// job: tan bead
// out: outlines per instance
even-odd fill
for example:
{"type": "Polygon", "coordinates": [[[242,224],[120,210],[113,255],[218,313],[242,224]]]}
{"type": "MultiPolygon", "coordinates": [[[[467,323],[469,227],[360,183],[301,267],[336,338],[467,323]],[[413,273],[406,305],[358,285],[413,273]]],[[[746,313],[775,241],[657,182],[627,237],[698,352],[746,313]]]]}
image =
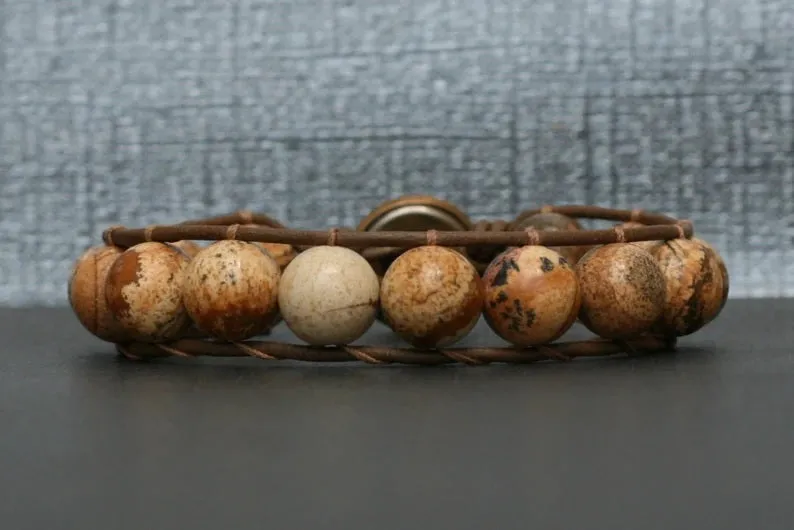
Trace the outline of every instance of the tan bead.
{"type": "Polygon", "coordinates": [[[108,274],[106,286],[106,300],[108,308],[119,322],[138,342],[158,342],[174,340],[178,338],[190,329],[191,323],[182,301],[183,272],[190,260],[186,254],[176,247],[168,243],[146,242],[128,248],[116,259],[108,274]]]}
{"type": "Polygon", "coordinates": [[[483,278],[485,289],[485,320],[494,332],[512,344],[520,346],[530,346],[549,343],[563,335],[576,321],[581,303],[579,283],[576,274],[571,265],[558,252],[542,246],[526,246],[507,250],[496,258],[485,271],[483,278]]]}
{"type": "Polygon", "coordinates": [[[449,346],[466,336],[476,324],[482,312],[484,293],[483,283],[473,265],[461,253],[448,248],[433,246],[424,246],[409,250],[398,257],[385,273],[381,285],[381,305],[384,317],[389,326],[406,341],[418,347],[428,348],[449,346]]]}
{"type": "Polygon", "coordinates": [[[652,256],[639,246],[629,243],[614,243],[592,249],[577,263],[576,268],[582,293],[582,304],[579,316],[582,323],[594,333],[604,338],[623,339],[634,337],[648,331],[662,314],[665,297],[665,280],[658,265],[652,256]]]}
{"type": "Polygon", "coordinates": [[[292,245],[279,243],[255,242],[254,244],[269,254],[276,262],[282,270],[283,270],[296,255],[295,249],[292,245]]]}
{"type": "Polygon", "coordinates": [[[714,320],[721,311],[727,299],[728,291],[728,283],[727,270],[722,259],[712,247],[700,239],[694,238],[655,242],[648,250],[657,261],[666,281],[666,297],[664,313],[653,330],[667,335],[682,336],[692,334],[714,320]]]}
{"type": "Polygon", "coordinates": [[[221,240],[211,244],[196,255],[185,270],[182,296],[186,310],[198,329],[215,337],[229,341],[240,341],[266,332],[273,324],[277,315],[280,268],[271,256],[256,245],[237,240],[221,240]]]}
{"type": "Polygon", "coordinates": [[[77,259],[71,273],[68,285],[68,298],[71,306],[78,320],[84,328],[101,340],[112,342],[122,342],[129,339],[129,335],[114,317],[107,307],[105,296],[105,285],[108,272],[116,259],[124,250],[114,246],[97,246],[89,249],[77,259]]]}
{"type": "Polygon", "coordinates": [[[184,252],[188,257],[193,258],[197,253],[201,251],[203,247],[194,241],[190,240],[183,240],[175,242],[171,244],[184,252]]]}
{"type": "MultiPolygon", "coordinates": [[[[573,218],[554,212],[541,212],[522,219],[521,219],[510,228],[513,230],[524,230],[531,227],[539,231],[570,231],[581,230],[581,225],[573,218]]],[[[588,251],[590,247],[584,246],[564,246],[560,247],[548,247],[563,256],[572,266],[588,251]]]]}
{"type": "Polygon", "coordinates": [[[312,345],[346,345],[360,338],[373,324],[378,306],[378,278],[369,263],[359,254],[347,248],[332,246],[316,246],[298,254],[283,271],[279,289],[278,302],[284,322],[297,337],[312,345]]]}

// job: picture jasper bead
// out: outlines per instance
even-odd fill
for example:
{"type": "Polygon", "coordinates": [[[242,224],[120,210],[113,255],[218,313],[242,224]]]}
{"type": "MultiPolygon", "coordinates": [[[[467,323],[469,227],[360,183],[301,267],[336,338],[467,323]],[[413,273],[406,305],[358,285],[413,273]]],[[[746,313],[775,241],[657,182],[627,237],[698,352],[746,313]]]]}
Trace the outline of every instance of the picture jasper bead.
{"type": "Polygon", "coordinates": [[[110,342],[122,342],[129,339],[129,335],[114,317],[107,307],[105,296],[105,289],[107,274],[117,257],[122,254],[123,249],[113,246],[97,246],[89,249],[77,259],[71,273],[68,285],[68,300],[78,320],[83,327],[99,339],[110,342]]]}
{"type": "Polygon", "coordinates": [[[457,251],[447,248],[435,246],[424,246],[409,250],[398,257],[387,270],[381,283],[381,305],[384,318],[394,332],[408,342],[418,347],[427,348],[444,347],[453,344],[468,334],[476,324],[482,312],[484,293],[482,280],[473,265],[457,251]]]}
{"type": "Polygon", "coordinates": [[[128,248],[115,260],[108,273],[106,284],[106,303],[110,311],[124,329],[136,340],[142,342],[160,342],[178,339],[191,328],[191,322],[182,302],[182,291],[183,273],[190,259],[183,251],[168,243],[146,242],[128,248]]]}
{"type": "Polygon", "coordinates": [[[312,345],[346,345],[359,338],[373,325],[378,305],[378,278],[369,263],[359,254],[347,248],[332,246],[316,246],[298,254],[284,269],[280,283],[278,297],[279,308],[284,322],[297,337],[312,345]]]}
{"type": "MultiPolygon", "coordinates": [[[[541,231],[568,231],[581,230],[580,224],[573,218],[554,212],[542,212],[527,217],[518,219],[511,227],[512,230],[524,230],[531,227],[541,231]]],[[[583,246],[564,246],[560,247],[548,247],[561,255],[568,261],[570,265],[574,265],[590,248],[583,246]]]]}
{"type": "Polygon", "coordinates": [[[628,339],[649,331],[662,314],[665,301],[665,279],[655,259],[642,247],[629,243],[614,243],[591,249],[575,266],[582,293],[582,302],[579,316],[581,323],[594,333],[604,338],[615,339],[628,339]]]}
{"type": "Polygon", "coordinates": [[[557,252],[542,246],[526,246],[518,248],[509,249],[494,259],[483,275],[485,290],[485,319],[492,330],[505,340],[517,346],[531,346],[552,342],[564,334],[576,321],[581,303],[580,289],[576,273],[566,259],[557,252]]]}
{"type": "Polygon", "coordinates": [[[184,272],[183,291],[183,302],[188,313],[198,329],[218,338],[229,341],[240,341],[266,332],[275,323],[278,307],[278,287],[281,271],[274,258],[254,244],[233,240],[224,240],[213,243],[196,254],[184,272]]]}
{"type": "Polygon", "coordinates": [[[728,284],[727,270],[722,259],[715,249],[702,240],[694,238],[655,242],[653,246],[647,247],[649,252],[657,261],[666,281],[666,296],[663,314],[653,330],[666,335],[683,336],[694,333],[715,319],[721,311],[727,299],[729,289],[728,284]]]}

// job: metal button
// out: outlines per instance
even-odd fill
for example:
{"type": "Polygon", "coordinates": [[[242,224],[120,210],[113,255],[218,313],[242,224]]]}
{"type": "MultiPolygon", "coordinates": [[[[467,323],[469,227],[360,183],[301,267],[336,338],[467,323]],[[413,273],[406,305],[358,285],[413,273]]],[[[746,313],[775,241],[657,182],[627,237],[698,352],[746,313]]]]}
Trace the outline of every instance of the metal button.
{"type": "Polygon", "coordinates": [[[362,231],[412,231],[441,230],[447,231],[464,230],[471,230],[473,225],[468,216],[451,203],[431,196],[417,195],[411,195],[384,202],[372,211],[359,225],[358,229],[362,231]]]}

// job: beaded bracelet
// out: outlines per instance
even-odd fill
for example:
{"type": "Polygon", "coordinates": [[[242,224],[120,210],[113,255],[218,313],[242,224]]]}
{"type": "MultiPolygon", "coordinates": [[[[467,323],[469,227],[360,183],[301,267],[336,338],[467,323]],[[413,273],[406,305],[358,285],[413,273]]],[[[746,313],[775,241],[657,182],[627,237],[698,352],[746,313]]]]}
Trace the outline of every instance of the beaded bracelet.
{"type": "Polygon", "coordinates": [[[103,232],[104,245],[89,248],[75,263],[68,284],[69,302],[81,325],[98,338],[113,343],[123,357],[138,360],[175,356],[255,357],[260,359],[323,362],[361,361],[372,364],[521,363],[614,355],[674,351],[678,338],[695,332],[716,318],[728,300],[729,278],[724,261],[711,245],[695,237],[692,223],[655,213],[578,205],[550,206],[524,211],[511,221],[473,222],[451,203],[427,196],[408,196],[381,204],[355,228],[333,228],[323,231],[289,229],[270,217],[245,211],[170,225],[129,228],[114,225],[103,232]],[[461,348],[452,346],[470,333],[481,317],[506,346],[461,348]],[[403,347],[368,346],[355,343],[378,319],[407,344],[403,347]],[[260,340],[282,321],[303,344],[260,340]],[[597,336],[589,340],[558,341],[577,321],[597,336]],[[578,219],[612,220],[610,229],[583,230],[578,219]],[[213,241],[206,247],[195,241],[213,241]]]}

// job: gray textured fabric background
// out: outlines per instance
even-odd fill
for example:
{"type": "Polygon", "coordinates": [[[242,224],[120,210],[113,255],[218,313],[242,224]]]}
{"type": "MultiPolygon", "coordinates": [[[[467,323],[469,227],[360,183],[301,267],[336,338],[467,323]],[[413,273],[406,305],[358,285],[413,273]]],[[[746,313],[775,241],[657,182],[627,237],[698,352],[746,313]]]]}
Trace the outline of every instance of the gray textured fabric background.
{"type": "Polygon", "coordinates": [[[107,225],[165,223],[244,207],[267,212],[293,225],[318,227],[354,223],[379,201],[407,192],[429,192],[458,202],[476,218],[505,216],[544,203],[586,203],[655,209],[695,220],[697,230],[724,253],[732,274],[734,296],[794,295],[794,252],[791,247],[794,183],[792,103],[794,74],[794,4],[789,0],[312,0],[159,0],[0,0],[0,304],[65,304],[65,284],[72,261],[107,225]]]}

